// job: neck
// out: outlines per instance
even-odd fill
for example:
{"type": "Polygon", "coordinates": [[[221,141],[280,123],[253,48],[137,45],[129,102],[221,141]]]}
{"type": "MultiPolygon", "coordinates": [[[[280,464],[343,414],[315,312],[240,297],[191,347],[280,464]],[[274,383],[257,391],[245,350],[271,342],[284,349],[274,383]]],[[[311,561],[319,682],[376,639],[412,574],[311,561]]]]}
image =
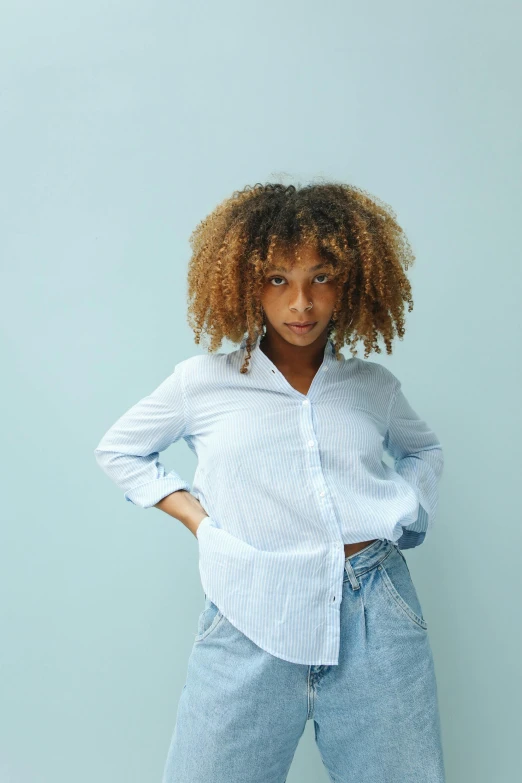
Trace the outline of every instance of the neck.
{"type": "Polygon", "coordinates": [[[260,338],[259,349],[278,367],[283,367],[301,372],[309,370],[314,373],[322,364],[328,339],[326,331],[321,334],[312,344],[300,346],[289,343],[276,332],[268,328],[265,335],[260,338]]]}

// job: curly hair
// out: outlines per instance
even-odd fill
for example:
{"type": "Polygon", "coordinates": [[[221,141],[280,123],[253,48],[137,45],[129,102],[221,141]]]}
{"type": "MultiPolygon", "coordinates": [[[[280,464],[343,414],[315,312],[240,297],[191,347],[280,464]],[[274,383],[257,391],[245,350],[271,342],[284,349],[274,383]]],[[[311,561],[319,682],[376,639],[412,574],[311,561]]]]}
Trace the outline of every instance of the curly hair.
{"type": "Polygon", "coordinates": [[[240,372],[247,372],[252,348],[265,322],[260,300],[266,272],[272,265],[274,249],[281,247],[292,253],[295,263],[301,244],[312,245],[335,279],[337,299],[327,334],[332,337],[336,359],[340,359],[339,349],[346,343],[355,357],[355,342],[363,339],[366,359],[372,350],[381,353],[377,338],[382,334],[388,355],[392,353],[391,342],[396,333],[401,340],[404,334],[404,301],[412,311],[411,287],[405,272],[415,259],[408,241],[391,207],[358,187],[342,183],[329,182],[299,186],[274,183],[248,185],[224,200],[196,226],[189,239],[192,252],[188,268],[188,322],[198,345],[204,330],[211,338],[209,353],[219,348],[224,337],[238,344],[246,336],[246,356],[240,372]]]}

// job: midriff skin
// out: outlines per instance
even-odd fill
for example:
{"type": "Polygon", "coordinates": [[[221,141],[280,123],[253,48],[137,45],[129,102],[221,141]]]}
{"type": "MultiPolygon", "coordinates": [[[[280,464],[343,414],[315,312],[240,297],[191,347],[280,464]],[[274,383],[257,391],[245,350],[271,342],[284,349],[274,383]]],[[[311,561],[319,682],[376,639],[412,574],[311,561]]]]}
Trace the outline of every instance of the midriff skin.
{"type": "Polygon", "coordinates": [[[352,555],[377,540],[378,539],[373,539],[368,541],[346,544],[344,545],[345,557],[352,555]]]}

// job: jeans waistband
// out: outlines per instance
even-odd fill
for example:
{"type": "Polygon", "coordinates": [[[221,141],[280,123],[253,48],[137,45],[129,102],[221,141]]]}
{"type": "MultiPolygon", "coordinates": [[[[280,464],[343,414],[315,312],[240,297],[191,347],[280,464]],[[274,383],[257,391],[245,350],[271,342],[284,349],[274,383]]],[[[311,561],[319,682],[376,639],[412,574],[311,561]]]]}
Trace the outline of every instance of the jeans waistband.
{"type": "Polygon", "coordinates": [[[364,548],[355,553],[346,557],[344,562],[349,564],[356,574],[369,570],[380,562],[389,552],[391,548],[398,549],[397,544],[388,539],[383,539],[379,538],[364,548]]]}

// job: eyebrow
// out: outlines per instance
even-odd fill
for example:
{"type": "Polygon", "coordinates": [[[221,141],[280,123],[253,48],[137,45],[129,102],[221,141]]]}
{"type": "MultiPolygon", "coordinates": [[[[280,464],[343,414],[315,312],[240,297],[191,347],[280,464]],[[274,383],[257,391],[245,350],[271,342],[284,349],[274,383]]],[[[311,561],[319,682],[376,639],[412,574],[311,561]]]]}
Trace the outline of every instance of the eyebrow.
{"type": "MultiPolygon", "coordinates": [[[[321,263],[311,267],[309,267],[308,271],[314,271],[325,266],[327,266],[327,262],[323,262],[321,263]]],[[[272,271],[278,271],[286,272],[290,271],[283,267],[277,266],[270,267],[271,272],[272,271]]]]}

